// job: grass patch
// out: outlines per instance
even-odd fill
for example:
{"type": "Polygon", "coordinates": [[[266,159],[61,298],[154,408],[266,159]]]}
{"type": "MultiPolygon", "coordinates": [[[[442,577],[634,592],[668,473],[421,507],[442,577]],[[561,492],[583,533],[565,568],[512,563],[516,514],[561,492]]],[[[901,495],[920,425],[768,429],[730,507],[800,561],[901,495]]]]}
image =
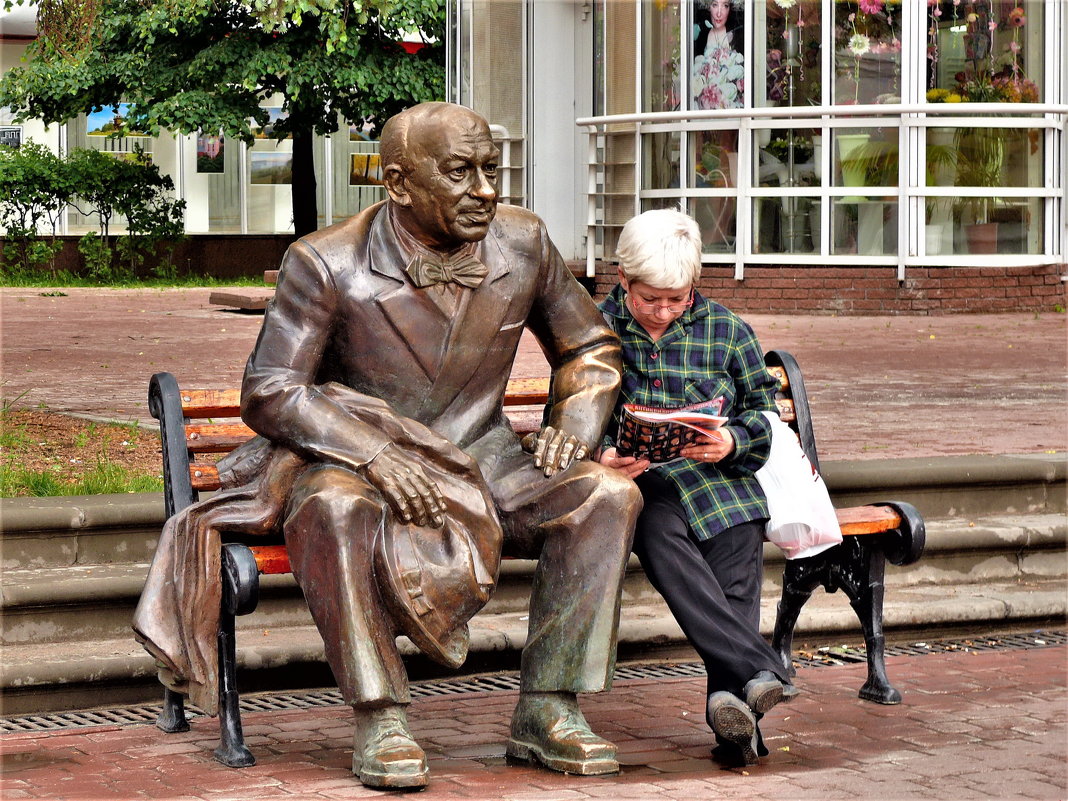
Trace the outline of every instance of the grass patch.
{"type": "Polygon", "coordinates": [[[133,474],[123,466],[102,458],[94,467],[82,473],[80,478],[64,480],[56,470],[36,470],[0,467],[0,497],[37,497],[158,492],[163,490],[163,479],[150,476],[133,474]]]}
{"type": "Polygon", "coordinates": [[[37,409],[14,409],[10,404],[0,405],[0,497],[90,495],[162,491],[163,486],[160,448],[158,433],[139,427],[136,422],[122,423],[95,422],[37,409]]]}
{"type": "Polygon", "coordinates": [[[59,271],[55,274],[51,273],[0,271],[0,287],[21,288],[90,287],[119,288],[189,288],[243,286],[266,287],[262,275],[222,278],[210,276],[196,275],[134,278],[127,280],[103,281],[73,274],[67,271],[59,271]]]}

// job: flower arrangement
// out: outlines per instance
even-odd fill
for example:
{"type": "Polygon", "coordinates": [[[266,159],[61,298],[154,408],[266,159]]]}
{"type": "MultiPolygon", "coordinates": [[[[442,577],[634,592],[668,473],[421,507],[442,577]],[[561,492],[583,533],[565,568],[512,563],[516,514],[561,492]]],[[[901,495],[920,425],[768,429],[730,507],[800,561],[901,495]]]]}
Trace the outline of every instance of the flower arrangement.
{"type": "Polygon", "coordinates": [[[742,106],[744,93],[744,67],[742,55],[731,48],[718,48],[709,55],[699,55],[694,60],[691,72],[691,89],[697,107],[703,109],[737,108],[742,106]]]}
{"type": "MultiPolygon", "coordinates": [[[[934,86],[936,71],[932,68],[939,55],[937,46],[938,20],[943,14],[936,0],[928,0],[930,25],[929,31],[928,58],[932,63],[931,87],[926,94],[927,102],[996,102],[1027,103],[1039,101],[1038,85],[1027,77],[1021,63],[1020,33],[1027,21],[1023,8],[1016,5],[1000,20],[990,15],[987,7],[966,6],[967,13],[961,18],[966,26],[965,49],[970,68],[955,75],[956,85],[953,90],[934,86]],[[999,30],[1011,32],[1011,39],[998,52],[996,35],[999,30]]],[[[957,9],[962,0],[953,0],[953,21],[957,22],[957,9]]]]}
{"type": "MultiPolygon", "coordinates": [[[[839,102],[859,103],[861,92],[861,65],[866,57],[900,53],[902,45],[899,35],[900,19],[895,14],[895,7],[901,5],[891,0],[856,0],[856,3],[836,4],[837,21],[836,28],[836,41],[841,51],[852,56],[852,72],[853,96],[850,101],[839,98],[839,102]]],[[[900,93],[897,83],[900,78],[900,60],[892,58],[893,69],[889,77],[889,87],[884,83],[880,88],[884,90],[871,93],[896,100],[900,93]]],[[[868,64],[874,70],[881,69],[877,60],[868,64]]]]}

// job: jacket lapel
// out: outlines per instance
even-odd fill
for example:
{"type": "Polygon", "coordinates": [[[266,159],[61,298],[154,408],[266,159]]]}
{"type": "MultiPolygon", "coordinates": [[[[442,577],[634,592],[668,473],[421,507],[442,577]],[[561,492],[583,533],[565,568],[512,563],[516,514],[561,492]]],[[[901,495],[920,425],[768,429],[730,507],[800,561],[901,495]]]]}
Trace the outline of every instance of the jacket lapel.
{"type": "Polygon", "coordinates": [[[386,280],[374,297],[385,317],[407,347],[422,370],[432,382],[437,376],[441,365],[444,343],[450,335],[450,320],[426,293],[415,288],[404,271],[408,258],[396,239],[389,218],[388,210],[384,209],[375,219],[371,233],[369,266],[371,271],[386,280]]]}
{"type": "Polygon", "coordinates": [[[476,253],[488,269],[487,276],[477,289],[466,292],[452,324],[443,362],[431,392],[422,407],[422,412],[429,417],[437,417],[453,400],[459,392],[474,376],[485,359],[487,344],[497,336],[512,299],[507,278],[510,272],[509,264],[495,234],[495,227],[492,227],[476,253]]]}

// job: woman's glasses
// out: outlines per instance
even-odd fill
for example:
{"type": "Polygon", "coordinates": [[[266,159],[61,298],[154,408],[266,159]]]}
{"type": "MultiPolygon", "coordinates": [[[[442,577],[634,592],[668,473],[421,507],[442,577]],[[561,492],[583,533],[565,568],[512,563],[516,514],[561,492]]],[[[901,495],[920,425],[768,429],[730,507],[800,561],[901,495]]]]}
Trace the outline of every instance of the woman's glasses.
{"type": "Polygon", "coordinates": [[[635,309],[643,313],[654,314],[661,310],[665,310],[670,313],[680,313],[691,307],[694,301],[694,289],[691,287],[688,298],[685,302],[680,302],[664,304],[652,303],[643,302],[635,296],[629,295],[630,302],[635,309]]]}

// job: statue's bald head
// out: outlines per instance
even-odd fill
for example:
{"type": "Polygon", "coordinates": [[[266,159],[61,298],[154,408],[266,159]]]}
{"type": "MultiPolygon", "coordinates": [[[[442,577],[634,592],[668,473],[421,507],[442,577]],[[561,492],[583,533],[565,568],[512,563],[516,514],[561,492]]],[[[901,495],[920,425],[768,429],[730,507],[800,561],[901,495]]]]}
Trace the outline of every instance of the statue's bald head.
{"type": "Polygon", "coordinates": [[[391,117],[384,125],[380,139],[380,157],[382,165],[398,164],[405,170],[410,169],[414,149],[424,150],[428,144],[427,139],[437,137],[443,127],[464,126],[484,129],[486,138],[490,139],[489,126],[483,117],[470,109],[457,104],[442,102],[428,102],[413,106],[391,117]]]}

